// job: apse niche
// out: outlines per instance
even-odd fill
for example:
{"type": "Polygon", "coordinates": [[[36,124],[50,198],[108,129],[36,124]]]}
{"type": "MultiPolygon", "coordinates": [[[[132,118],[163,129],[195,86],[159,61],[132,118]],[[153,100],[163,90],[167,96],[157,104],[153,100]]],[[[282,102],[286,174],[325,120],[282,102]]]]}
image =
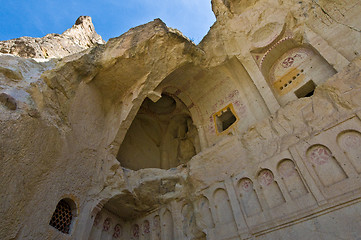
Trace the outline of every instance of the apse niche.
{"type": "Polygon", "coordinates": [[[118,153],[117,158],[122,167],[134,170],[149,168],[156,168],[167,169],[176,167],[187,162],[199,151],[200,147],[197,129],[194,125],[189,111],[183,102],[179,99],[163,93],[162,96],[156,103],[148,98],[145,99],[140,108],[126,135],[118,153]]]}

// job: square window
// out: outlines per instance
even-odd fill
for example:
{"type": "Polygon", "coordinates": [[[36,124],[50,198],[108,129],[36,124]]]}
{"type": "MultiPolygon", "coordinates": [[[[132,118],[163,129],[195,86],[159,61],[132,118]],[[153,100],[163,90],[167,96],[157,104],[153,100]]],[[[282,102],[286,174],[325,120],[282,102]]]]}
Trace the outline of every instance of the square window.
{"type": "Polygon", "coordinates": [[[219,133],[221,133],[225,131],[231,127],[236,121],[237,123],[237,118],[235,114],[234,115],[233,106],[231,105],[229,105],[214,115],[215,122],[218,134],[219,133]]]}

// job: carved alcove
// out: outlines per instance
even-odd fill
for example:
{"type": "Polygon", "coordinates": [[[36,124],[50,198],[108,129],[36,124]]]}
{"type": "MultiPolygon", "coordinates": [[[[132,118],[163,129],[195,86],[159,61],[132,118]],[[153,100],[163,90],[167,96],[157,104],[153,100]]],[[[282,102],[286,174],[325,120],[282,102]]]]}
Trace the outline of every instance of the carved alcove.
{"type": "Polygon", "coordinates": [[[266,204],[265,199],[261,191],[257,178],[251,179],[247,168],[247,170],[238,174],[233,177],[233,184],[239,205],[242,212],[247,225],[254,230],[257,229],[266,222],[268,221],[266,217],[265,212],[267,214],[268,208],[266,204]]]}
{"type": "Polygon", "coordinates": [[[160,217],[161,216],[158,215],[154,216],[153,221],[153,226],[152,231],[154,231],[154,235],[153,235],[155,240],[160,240],[161,238],[161,232],[160,217]]]}
{"type": "Polygon", "coordinates": [[[140,228],[138,224],[133,224],[131,228],[131,238],[129,239],[135,240],[139,240],[140,236],[140,228]]]}
{"type": "Polygon", "coordinates": [[[197,207],[200,217],[202,220],[203,221],[198,220],[198,225],[204,229],[212,229],[216,226],[215,225],[212,213],[211,214],[210,204],[208,198],[204,196],[202,196],[197,202],[197,207]]]}
{"type": "Polygon", "coordinates": [[[328,130],[301,143],[296,146],[297,151],[300,155],[300,160],[303,161],[316,184],[326,199],[329,199],[342,196],[359,188],[360,187],[359,176],[360,167],[359,160],[359,148],[361,140],[361,125],[358,118],[354,117],[342,123],[332,126],[328,130]]]}
{"type": "Polygon", "coordinates": [[[273,175],[272,171],[271,171],[267,169],[262,169],[258,174],[258,181],[261,187],[264,196],[269,208],[271,209],[281,205],[285,203],[285,199],[282,193],[278,184],[274,179],[274,175],[273,175]]]}
{"type": "Polygon", "coordinates": [[[246,177],[240,179],[237,184],[237,190],[240,200],[241,206],[246,216],[247,217],[251,217],[260,213],[263,211],[259,199],[255,190],[254,189],[252,180],[246,177]]]}
{"type": "Polygon", "coordinates": [[[122,219],[105,209],[102,209],[102,211],[98,212],[94,219],[92,227],[90,233],[89,239],[99,240],[106,239],[122,239],[130,235],[129,234],[128,232],[129,230],[130,229],[126,228],[125,224],[122,219]]]}
{"type": "Polygon", "coordinates": [[[108,217],[104,220],[103,225],[103,227],[101,233],[101,239],[105,239],[109,237],[107,236],[113,234],[111,233],[111,229],[114,224],[111,218],[109,217],[108,217]]]}
{"type": "Polygon", "coordinates": [[[162,222],[162,226],[164,230],[163,233],[163,239],[174,239],[174,227],[172,213],[167,209],[163,214],[162,222]]]}
{"type": "Polygon", "coordinates": [[[175,230],[173,214],[168,206],[165,206],[159,209],[148,211],[140,211],[131,206],[131,204],[126,205],[129,198],[125,196],[118,195],[107,200],[105,204],[100,204],[96,211],[98,211],[95,216],[91,228],[88,239],[98,240],[119,239],[144,240],[148,240],[152,239],[156,240],[165,239],[174,239],[175,230]]]}
{"type": "Polygon", "coordinates": [[[354,168],[357,172],[359,175],[361,172],[361,134],[359,131],[351,130],[341,132],[337,137],[337,140],[338,144],[345,153],[347,157],[350,161],[354,168]]]}
{"type": "Polygon", "coordinates": [[[189,111],[183,102],[176,97],[168,94],[162,94],[161,98],[155,102],[148,98],[145,99],[132,123],[118,152],[117,157],[123,167],[135,170],[146,168],[154,168],[169,169],[185,163],[191,159],[199,150],[199,142],[197,129],[195,127],[189,111]]]}
{"type": "MultiPolygon", "coordinates": [[[[180,208],[181,217],[182,215],[181,221],[182,227],[181,225],[182,231],[183,239],[193,239],[197,238],[198,239],[202,239],[202,237],[205,237],[205,234],[201,231],[195,231],[195,229],[199,230],[198,229],[196,221],[196,216],[194,208],[194,205],[191,203],[184,203],[184,205],[178,205],[183,207],[180,208]]],[[[173,215],[176,216],[176,214],[173,215]]]]}
{"type": "Polygon", "coordinates": [[[267,46],[252,50],[253,56],[270,88],[281,106],[283,106],[289,102],[298,98],[308,97],[312,96],[316,87],[320,84],[324,82],[337,72],[311,45],[295,38],[293,33],[286,30],[284,30],[279,37],[275,39],[272,43],[267,46]]]}
{"type": "Polygon", "coordinates": [[[307,156],[314,170],[323,186],[327,187],[339,182],[347,178],[347,176],[340,164],[329,149],[325,146],[318,144],[310,147],[307,151],[307,156]]]}
{"type": "Polygon", "coordinates": [[[148,240],[152,239],[151,238],[151,233],[150,224],[149,220],[144,220],[142,224],[142,233],[141,233],[143,237],[143,239],[148,240]]]}
{"type": "Polygon", "coordinates": [[[282,159],[278,164],[277,170],[281,177],[282,181],[283,181],[292,200],[294,200],[303,196],[307,194],[309,192],[308,191],[302,180],[302,179],[294,163],[291,159],[282,159]]]}
{"type": "Polygon", "coordinates": [[[216,187],[212,195],[214,210],[213,216],[215,220],[215,228],[217,237],[222,238],[229,238],[237,236],[238,229],[236,224],[235,217],[227,190],[224,188],[216,187]]]}

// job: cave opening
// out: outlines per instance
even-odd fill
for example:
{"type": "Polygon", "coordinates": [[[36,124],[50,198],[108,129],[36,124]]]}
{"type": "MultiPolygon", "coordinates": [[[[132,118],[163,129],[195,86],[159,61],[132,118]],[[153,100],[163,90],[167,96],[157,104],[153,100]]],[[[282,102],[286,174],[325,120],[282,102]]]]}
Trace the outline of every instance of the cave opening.
{"type": "Polygon", "coordinates": [[[199,151],[200,147],[197,129],[194,125],[189,111],[185,104],[177,97],[166,94],[162,94],[161,98],[155,102],[148,98],[144,100],[126,135],[117,155],[117,158],[122,167],[134,170],[149,168],[156,168],[167,169],[176,167],[189,161],[199,151]]]}
{"type": "Polygon", "coordinates": [[[301,87],[295,91],[295,94],[298,98],[311,97],[314,93],[316,86],[316,84],[311,80],[309,81],[301,87]]]}

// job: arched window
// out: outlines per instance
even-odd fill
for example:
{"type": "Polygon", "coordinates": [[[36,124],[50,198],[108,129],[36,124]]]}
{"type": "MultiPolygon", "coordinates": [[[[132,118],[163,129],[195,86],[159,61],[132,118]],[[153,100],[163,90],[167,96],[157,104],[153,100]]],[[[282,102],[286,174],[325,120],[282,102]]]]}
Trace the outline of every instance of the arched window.
{"type": "Polygon", "coordinates": [[[71,226],[72,223],[75,217],[75,204],[72,200],[68,199],[63,199],[58,202],[58,203],[55,210],[49,223],[49,225],[64,233],[69,234],[71,226]]]}

